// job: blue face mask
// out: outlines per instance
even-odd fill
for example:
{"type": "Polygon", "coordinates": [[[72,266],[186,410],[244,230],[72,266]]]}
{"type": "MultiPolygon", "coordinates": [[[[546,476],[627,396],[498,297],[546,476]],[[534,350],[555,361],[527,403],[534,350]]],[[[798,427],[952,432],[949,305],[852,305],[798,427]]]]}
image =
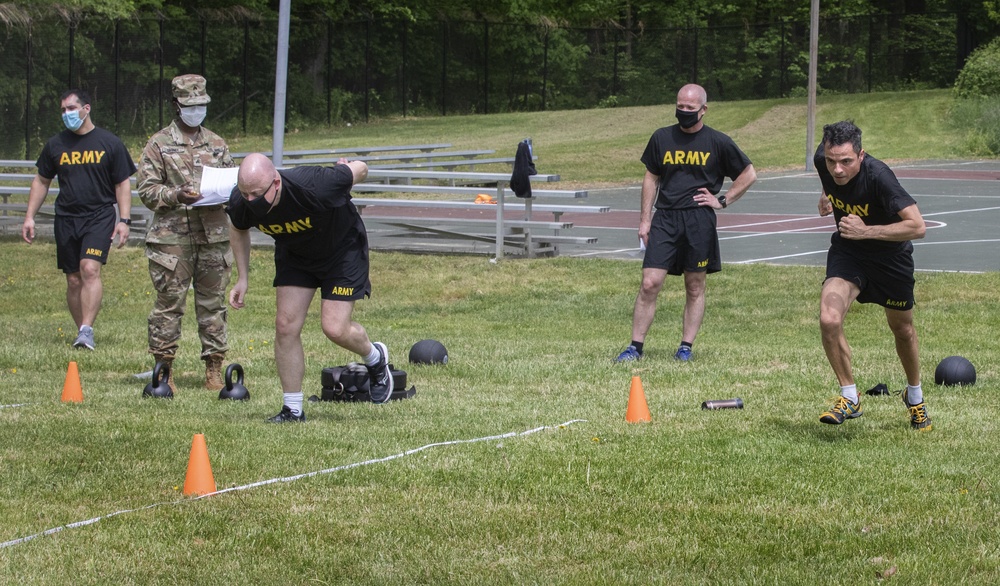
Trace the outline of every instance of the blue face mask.
{"type": "Polygon", "coordinates": [[[79,110],[73,110],[62,113],[62,120],[67,129],[75,132],[77,130],[83,125],[85,118],[81,118],[79,114],[79,110]]]}

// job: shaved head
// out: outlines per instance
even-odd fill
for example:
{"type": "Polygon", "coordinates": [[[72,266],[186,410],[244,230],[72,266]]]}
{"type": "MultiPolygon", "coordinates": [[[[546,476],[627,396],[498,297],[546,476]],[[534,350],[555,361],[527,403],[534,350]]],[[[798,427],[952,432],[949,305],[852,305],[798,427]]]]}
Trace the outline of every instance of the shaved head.
{"type": "Polygon", "coordinates": [[[695,84],[688,84],[681,88],[678,93],[678,101],[690,101],[697,102],[699,107],[704,106],[707,102],[707,94],[705,90],[702,86],[695,84]]]}
{"type": "Polygon", "coordinates": [[[239,191],[246,197],[255,198],[265,194],[269,189],[276,176],[276,170],[272,161],[261,153],[253,153],[246,156],[240,165],[237,179],[239,191]]]}

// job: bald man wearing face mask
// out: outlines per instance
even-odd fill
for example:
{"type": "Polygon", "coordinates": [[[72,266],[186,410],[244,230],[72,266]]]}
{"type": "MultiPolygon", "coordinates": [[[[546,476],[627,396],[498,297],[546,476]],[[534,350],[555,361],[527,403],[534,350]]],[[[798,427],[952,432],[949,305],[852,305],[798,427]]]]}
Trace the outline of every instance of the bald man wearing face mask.
{"type": "Polygon", "coordinates": [[[704,317],[707,275],[722,270],[716,213],[739,200],[756,180],[756,172],[750,160],[730,137],[706,125],[703,119],[708,111],[707,94],[701,85],[689,84],[682,87],[677,95],[675,116],[678,124],[661,128],[653,133],[640,160],[645,167],[640,199],[639,243],[645,248],[640,289],[637,295],[633,311],[631,342],[615,359],[616,363],[632,362],[643,358],[645,340],[654,320],[658,296],[668,275],[683,276],[685,293],[681,342],[673,358],[685,362],[692,359],[694,342],[704,317]],[[724,194],[720,195],[725,178],[732,181],[724,194]]]}
{"type": "MultiPolygon", "coordinates": [[[[206,363],[205,388],[216,391],[224,387],[220,368],[228,350],[226,292],[229,284],[233,257],[229,244],[229,224],[223,205],[198,206],[200,186],[203,167],[235,167],[225,140],[202,125],[211,99],[207,92],[205,77],[189,74],[175,77],[172,81],[173,103],[176,119],[150,138],[141,156],[138,174],[138,189],[142,202],[155,213],[146,236],[146,252],[151,280],[157,292],[156,301],[148,319],[149,352],[157,362],[171,365],[176,358],[188,291],[193,285],[202,359],[206,363]]],[[[172,367],[168,385],[176,392],[172,367]]]]}
{"type": "Polygon", "coordinates": [[[248,154],[240,166],[237,187],[232,190],[227,210],[233,224],[232,243],[239,276],[228,298],[233,309],[245,307],[249,284],[250,242],[249,229],[253,227],[274,239],[276,306],[275,358],[283,396],[282,411],[266,421],[273,423],[304,422],[303,385],[306,359],[302,341],[302,331],[316,290],[321,291],[320,318],[323,332],[331,342],[358,355],[367,367],[370,379],[370,396],[373,403],[384,404],[391,399],[394,388],[387,345],[371,341],[365,328],[353,318],[355,302],[371,295],[369,249],[366,228],[359,212],[352,201],[351,188],[369,175],[365,162],[342,159],[334,167],[302,166],[279,171],[263,153],[248,154]]]}

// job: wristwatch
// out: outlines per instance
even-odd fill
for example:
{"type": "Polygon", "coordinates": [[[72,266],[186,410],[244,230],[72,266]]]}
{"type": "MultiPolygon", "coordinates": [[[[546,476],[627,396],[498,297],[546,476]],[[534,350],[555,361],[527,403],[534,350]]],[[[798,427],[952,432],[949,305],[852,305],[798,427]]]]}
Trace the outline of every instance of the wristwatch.
{"type": "Polygon", "coordinates": [[[130,227],[132,222],[130,218],[121,218],[120,220],[119,218],[119,223],[122,223],[130,227]]]}
{"type": "Polygon", "coordinates": [[[718,200],[721,205],[723,209],[727,208],[727,199],[725,195],[720,195],[722,196],[718,196],[718,200]]]}

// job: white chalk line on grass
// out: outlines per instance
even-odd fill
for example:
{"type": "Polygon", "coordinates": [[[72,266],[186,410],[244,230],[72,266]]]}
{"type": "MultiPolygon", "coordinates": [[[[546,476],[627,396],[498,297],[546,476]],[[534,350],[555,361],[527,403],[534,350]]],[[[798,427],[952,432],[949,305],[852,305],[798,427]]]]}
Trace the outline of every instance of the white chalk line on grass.
{"type": "Polygon", "coordinates": [[[14,404],[0,405],[0,409],[7,408],[12,408],[29,405],[28,403],[24,403],[20,404],[14,404]]]}
{"type": "Polygon", "coordinates": [[[337,472],[368,465],[386,462],[415,454],[431,448],[444,446],[475,443],[524,436],[550,429],[566,427],[574,423],[588,421],[583,419],[574,419],[561,424],[542,426],[519,432],[512,432],[496,435],[470,439],[453,440],[433,443],[388,456],[334,467],[287,477],[275,478],[220,490],[209,494],[180,500],[160,502],[140,507],[118,511],[109,514],[48,529],[38,533],[0,543],[0,549],[22,544],[37,538],[57,533],[69,529],[87,526],[117,516],[129,513],[139,512],[166,505],[186,504],[197,500],[230,492],[250,489],[277,483],[287,483],[305,478],[337,472]]]}

